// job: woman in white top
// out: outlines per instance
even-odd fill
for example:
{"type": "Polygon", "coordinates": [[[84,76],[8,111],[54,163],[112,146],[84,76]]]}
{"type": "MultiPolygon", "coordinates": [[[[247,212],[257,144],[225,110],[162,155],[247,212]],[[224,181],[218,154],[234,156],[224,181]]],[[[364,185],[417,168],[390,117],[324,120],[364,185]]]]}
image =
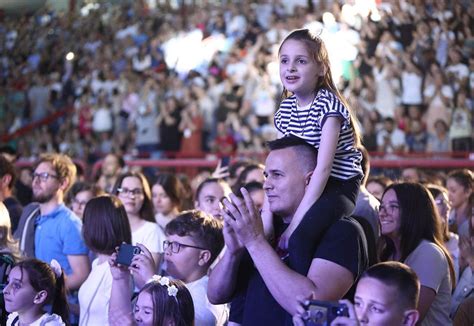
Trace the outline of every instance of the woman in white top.
{"type": "Polygon", "coordinates": [[[420,324],[424,326],[453,325],[449,317],[452,290],[455,278],[452,260],[443,243],[440,219],[433,198],[429,192],[423,185],[416,183],[399,183],[388,186],[383,195],[379,211],[379,217],[382,235],[381,239],[382,243],[380,255],[382,261],[400,261],[411,267],[417,275],[421,283],[420,296],[418,307],[420,314],[420,324]]]}
{"type": "Polygon", "coordinates": [[[79,325],[108,325],[108,309],[110,300],[112,283],[112,276],[108,262],[111,255],[115,252],[115,248],[122,243],[131,243],[131,231],[126,212],[124,206],[118,198],[114,196],[100,196],[90,200],[86,206],[84,212],[83,228],[82,229],[84,240],[89,249],[96,253],[97,257],[92,263],[92,270],[88,277],[79,290],[80,318],[79,325]]]}
{"type": "Polygon", "coordinates": [[[158,264],[161,260],[161,255],[163,251],[162,246],[163,242],[166,238],[162,230],[155,222],[153,211],[153,205],[151,199],[151,192],[149,184],[147,180],[143,174],[139,172],[127,172],[119,176],[113,188],[112,193],[117,195],[125,207],[132,232],[132,244],[135,245],[138,243],[145,245],[152,253],[154,261],[158,264]]]}

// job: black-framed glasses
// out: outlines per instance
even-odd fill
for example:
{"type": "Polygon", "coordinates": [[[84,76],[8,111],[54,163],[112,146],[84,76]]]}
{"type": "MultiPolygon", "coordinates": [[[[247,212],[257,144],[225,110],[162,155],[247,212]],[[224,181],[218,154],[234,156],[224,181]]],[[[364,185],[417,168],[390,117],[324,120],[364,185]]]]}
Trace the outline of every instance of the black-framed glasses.
{"type": "Polygon", "coordinates": [[[80,206],[84,206],[89,202],[87,201],[81,201],[74,198],[72,201],[75,205],[80,206]]]}
{"type": "Polygon", "coordinates": [[[379,213],[384,212],[389,214],[393,214],[394,212],[400,208],[398,204],[392,204],[384,205],[382,203],[379,207],[379,213]]]}
{"type": "Polygon", "coordinates": [[[44,172],[40,173],[32,173],[32,179],[35,180],[35,178],[39,178],[41,180],[39,181],[46,182],[49,178],[53,178],[58,179],[60,178],[56,175],[51,174],[47,172],[44,172]]]}
{"type": "Polygon", "coordinates": [[[139,188],[132,189],[124,188],[118,188],[117,191],[120,195],[127,196],[140,196],[144,194],[143,189],[139,188]]]}
{"type": "Polygon", "coordinates": [[[163,242],[163,246],[164,250],[170,249],[172,253],[179,253],[179,252],[182,247],[186,248],[186,247],[198,249],[203,250],[207,250],[207,249],[197,246],[184,244],[174,241],[170,241],[166,240],[164,241],[163,242]]]}

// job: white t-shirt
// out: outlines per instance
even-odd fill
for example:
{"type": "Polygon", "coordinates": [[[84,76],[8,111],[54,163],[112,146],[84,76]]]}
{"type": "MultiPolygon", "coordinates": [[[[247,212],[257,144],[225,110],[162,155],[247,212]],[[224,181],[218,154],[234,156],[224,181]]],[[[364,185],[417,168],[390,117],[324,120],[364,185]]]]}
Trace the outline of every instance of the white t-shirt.
{"type": "Polygon", "coordinates": [[[111,293],[112,281],[112,275],[110,270],[110,266],[106,260],[100,264],[96,258],[92,263],[92,269],[87,279],[81,286],[78,294],[80,309],[80,316],[79,325],[101,325],[105,326],[109,325],[108,316],[108,311],[111,293]]]}
{"type": "MultiPolygon", "coordinates": [[[[39,319],[28,325],[31,326],[65,326],[65,324],[62,320],[61,317],[55,314],[51,314],[45,313],[39,319]]],[[[18,314],[17,312],[12,312],[14,313],[9,314],[6,325],[9,326],[17,326],[19,325],[18,314]]]]}
{"type": "Polygon", "coordinates": [[[228,309],[227,305],[212,305],[209,301],[207,297],[208,276],[207,275],[193,282],[185,284],[192,297],[194,305],[195,315],[195,326],[219,326],[224,325],[228,318],[228,309]]]}
{"type": "Polygon", "coordinates": [[[147,221],[145,223],[137,230],[132,233],[132,244],[135,245],[138,243],[142,244],[153,253],[163,253],[163,241],[167,238],[162,230],[158,225],[158,224],[147,221]]]}
{"type": "Polygon", "coordinates": [[[415,73],[403,72],[402,75],[402,103],[406,105],[418,105],[422,104],[422,82],[423,78],[415,73]]]}

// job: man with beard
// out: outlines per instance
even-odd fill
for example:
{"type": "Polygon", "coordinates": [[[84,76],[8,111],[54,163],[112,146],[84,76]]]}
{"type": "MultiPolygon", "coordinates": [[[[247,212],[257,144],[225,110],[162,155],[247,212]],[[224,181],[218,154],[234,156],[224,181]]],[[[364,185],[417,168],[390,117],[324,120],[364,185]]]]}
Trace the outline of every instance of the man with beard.
{"type": "Polygon", "coordinates": [[[57,260],[66,274],[66,285],[69,290],[77,290],[87,277],[89,272],[88,250],[81,236],[82,222],[69,208],[64,205],[64,196],[74,182],[76,173],[75,165],[68,156],[57,154],[45,154],[40,157],[34,168],[32,189],[34,202],[24,208],[15,236],[20,242],[20,249],[24,255],[42,260],[48,263],[53,259],[57,260]]]}

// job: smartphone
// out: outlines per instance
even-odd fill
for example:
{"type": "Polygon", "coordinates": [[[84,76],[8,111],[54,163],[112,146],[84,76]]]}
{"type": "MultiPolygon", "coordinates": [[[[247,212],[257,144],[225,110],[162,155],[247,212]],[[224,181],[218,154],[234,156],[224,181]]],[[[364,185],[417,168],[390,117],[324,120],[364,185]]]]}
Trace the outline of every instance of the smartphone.
{"type": "Polygon", "coordinates": [[[340,316],[349,316],[348,307],[344,304],[340,304],[339,302],[325,301],[309,300],[305,302],[305,309],[306,311],[304,316],[305,326],[329,326],[336,317],[340,316]]]}
{"type": "Polygon", "coordinates": [[[121,265],[130,266],[134,255],[140,254],[141,250],[138,246],[134,246],[129,244],[121,244],[118,253],[116,262],[121,265]]]}
{"type": "Polygon", "coordinates": [[[231,160],[230,156],[225,156],[221,158],[221,168],[224,167],[230,166],[229,165],[231,160]]]}

